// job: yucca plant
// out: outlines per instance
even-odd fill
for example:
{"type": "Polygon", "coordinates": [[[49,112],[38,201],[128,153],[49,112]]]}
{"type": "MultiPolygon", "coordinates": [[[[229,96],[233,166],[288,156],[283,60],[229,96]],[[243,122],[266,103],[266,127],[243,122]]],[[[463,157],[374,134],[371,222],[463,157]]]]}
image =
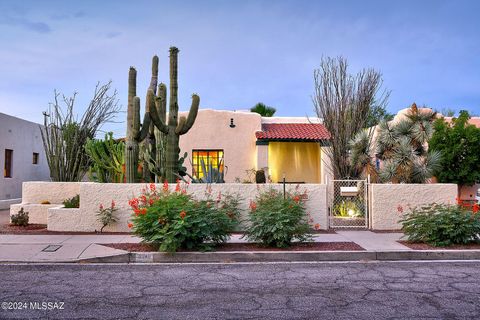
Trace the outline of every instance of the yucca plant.
{"type": "Polygon", "coordinates": [[[419,110],[414,103],[407,113],[405,118],[395,123],[385,121],[378,124],[377,135],[373,141],[365,130],[361,132],[350,142],[351,154],[350,160],[352,165],[363,178],[370,175],[372,182],[411,183],[423,183],[434,175],[440,168],[440,153],[436,151],[427,151],[427,143],[433,133],[432,124],[436,117],[436,113],[428,109],[419,110]],[[374,161],[375,156],[382,163],[378,166],[374,161]]]}

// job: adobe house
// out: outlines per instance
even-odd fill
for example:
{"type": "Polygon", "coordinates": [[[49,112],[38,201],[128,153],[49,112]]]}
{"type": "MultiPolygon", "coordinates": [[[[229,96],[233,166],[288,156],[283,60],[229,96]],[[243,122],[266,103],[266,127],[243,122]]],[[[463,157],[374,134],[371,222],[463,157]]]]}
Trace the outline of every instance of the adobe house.
{"type": "Polygon", "coordinates": [[[0,209],[4,209],[9,208],[10,204],[21,202],[22,192],[22,183],[25,181],[50,181],[50,173],[45,154],[39,124],[21,119],[0,112],[0,165],[3,170],[0,180],[0,209]]]}
{"type": "Polygon", "coordinates": [[[242,180],[246,178],[246,170],[254,169],[259,170],[264,168],[274,183],[281,182],[284,175],[287,182],[294,183],[325,183],[328,174],[325,150],[330,134],[317,118],[295,117],[261,117],[259,114],[247,111],[232,111],[201,109],[191,130],[180,138],[181,155],[186,151],[190,160],[184,161],[188,173],[199,177],[203,175],[199,159],[204,159],[205,164],[211,163],[215,165],[222,159],[226,168],[225,182],[235,182],[236,177],[242,180]]]}

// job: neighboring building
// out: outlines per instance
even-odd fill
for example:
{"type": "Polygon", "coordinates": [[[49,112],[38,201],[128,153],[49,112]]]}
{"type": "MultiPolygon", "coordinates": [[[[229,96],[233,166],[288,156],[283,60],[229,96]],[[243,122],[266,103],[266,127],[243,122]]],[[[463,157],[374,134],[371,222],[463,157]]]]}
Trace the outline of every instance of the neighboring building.
{"type": "Polygon", "coordinates": [[[11,203],[21,202],[22,183],[25,181],[33,181],[50,180],[50,171],[47,163],[43,146],[39,124],[20,119],[15,117],[0,113],[0,165],[3,169],[3,173],[0,179],[0,209],[7,209],[11,203]]]}
{"type": "Polygon", "coordinates": [[[246,170],[257,169],[264,169],[274,183],[282,181],[284,175],[287,182],[292,183],[325,183],[328,173],[324,146],[329,138],[329,133],[317,118],[262,117],[256,113],[244,111],[223,111],[207,109],[201,109],[198,113],[195,123],[191,130],[180,138],[180,146],[181,154],[186,151],[190,160],[184,161],[189,174],[199,177],[203,175],[201,164],[202,158],[207,167],[210,162],[214,165],[222,161],[227,168],[225,182],[233,182],[237,179],[244,180],[247,176],[246,170]]]}

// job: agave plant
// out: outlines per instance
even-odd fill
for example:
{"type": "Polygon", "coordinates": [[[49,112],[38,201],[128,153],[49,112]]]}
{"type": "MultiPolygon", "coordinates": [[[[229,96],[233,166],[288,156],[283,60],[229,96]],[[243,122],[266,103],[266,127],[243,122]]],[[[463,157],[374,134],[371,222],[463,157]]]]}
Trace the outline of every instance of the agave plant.
{"type": "Polygon", "coordinates": [[[436,113],[428,109],[419,110],[414,103],[407,113],[405,118],[395,123],[383,121],[378,125],[376,139],[372,142],[370,136],[366,131],[360,132],[350,143],[351,153],[350,162],[363,178],[370,174],[372,182],[413,183],[423,183],[434,175],[440,168],[440,153],[436,151],[427,151],[427,143],[433,133],[433,128],[432,124],[436,117],[436,113]],[[373,158],[379,159],[379,163],[374,163],[373,158]]]}

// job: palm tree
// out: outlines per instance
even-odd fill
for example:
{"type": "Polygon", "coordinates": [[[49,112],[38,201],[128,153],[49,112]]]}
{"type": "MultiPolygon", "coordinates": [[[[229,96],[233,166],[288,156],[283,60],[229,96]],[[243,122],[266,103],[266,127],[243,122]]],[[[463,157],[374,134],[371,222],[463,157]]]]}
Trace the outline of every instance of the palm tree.
{"type": "Polygon", "coordinates": [[[436,151],[427,152],[427,143],[433,132],[433,122],[436,117],[436,113],[430,110],[419,110],[414,103],[407,113],[405,118],[395,123],[383,121],[378,125],[376,140],[372,143],[370,137],[366,131],[361,132],[350,142],[351,152],[350,160],[352,165],[363,178],[370,174],[372,182],[411,183],[423,183],[434,175],[436,171],[440,169],[440,153],[436,151]],[[383,163],[380,167],[371,160],[373,155],[383,163]]]}
{"type": "Polygon", "coordinates": [[[259,114],[262,116],[267,117],[271,117],[275,114],[276,110],[275,108],[268,106],[260,102],[250,109],[251,112],[254,112],[259,114]]]}

